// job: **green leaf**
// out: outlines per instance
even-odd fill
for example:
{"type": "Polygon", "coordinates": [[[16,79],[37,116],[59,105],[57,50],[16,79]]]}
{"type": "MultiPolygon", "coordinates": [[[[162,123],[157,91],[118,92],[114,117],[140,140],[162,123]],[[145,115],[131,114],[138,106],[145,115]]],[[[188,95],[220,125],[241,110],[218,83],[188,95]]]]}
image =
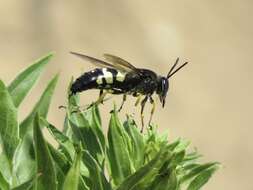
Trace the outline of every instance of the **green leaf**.
{"type": "MultiPolygon", "coordinates": [[[[73,95],[69,97],[68,98],[68,118],[74,122],[77,126],[87,126],[91,127],[93,132],[91,133],[94,133],[98,141],[100,149],[101,155],[99,155],[99,159],[96,158],[101,166],[104,161],[104,153],[106,148],[106,144],[104,135],[101,126],[101,120],[99,111],[97,105],[95,105],[81,113],[80,113],[73,114],[73,110],[74,112],[78,111],[79,112],[79,96],[77,95],[73,95]]],[[[69,137],[71,136],[73,131],[71,129],[69,124],[65,119],[64,126],[64,134],[65,134],[69,137]]],[[[73,81],[73,77],[68,88],[68,94],[70,93],[70,89],[73,81]]]]}
{"type": "Polygon", "coordinates": [[[70,165],[66,157],[60,152],[51,145],[52,144],[47,143],[50,153],[54,161],[55,169],[56,169],[57,181],[58,182],[57,185],[58,189],[62,189],[65,177],[70,167],[70,165]]]}
{"type": "Polygon", "coordinates": [[[5,179],[1,172],[0,173],[0,189],[3,190],[9,190],[9,184],[5,179]]]}
{"type": "Polygon", "coordinates": [[[178,183],[177,176],[175,170],[173,170],[173,171],[169,173],[171,174],[163,175],[158,175],[152,184],[151,187],[148,188],[148,190],[177,190],[178,183]]]}
{"type": "Polygon", "coordinates": [[[175,147],[174,151],[176,152],[180,152],[184,150],[189,146],[190,142],[190,141],[184,139],[180,139],[179,142],[179,144],[175,147]]]}
{"type": "Polygon", "coordinates": [[[170,159],[169,167],[171,168],[175,168],[181,164],[185,156],[185,150],[180,151],[182,152],[175,152],[173,155],[171,161],[170,159]]]}
{"type": "Polygon", "coordinates": [[[64,154],[67,158],[69,161],[73,161],[74,156],[75,152],[75,150],[74,146],[68,137],[66,136],[54,126],[46,121],[44,118],[41,118],[41,122],[46,126],[48,130],[54,138],[60,145],[60,146],[59,150],[64,153],[64,154]]]}
{"type": "Polygon", "coordinates": [[[54,54],[50,54],[42,58],[37,61],[32,65],[18,75],[11,83],[8,88],[8,90],[13,100],[15,106],[18,107],[22,101],[28,93],[40,75],[44,67],[49,61],[53,55],[54,54]]]}
{"type": "Polygon", "coordinates": [[[98,138],[101,145],[101,147],[103,150],[104,153],[106,148],[105,137],[102,130],[101,123],[101,119],[98,107],[99,106],[95,105],[93,107],[92,105],[91,112],[92,112],[91,115],[92,116],[90,122],[89,120],[90,124],[90,125],[93,129],[93,130],[96,134],[96,135],[98,138]]]}
{"type": "Polygon", "coordinates": [[[70,91],[73,81],[73,77],[72,77],[68,87],[67,93],[68,107],[67,112],[64,119],[63,132],[64,136],[65,135],[72,140],[74,139],[72,139],[73,137],[73,133],[71,127],[69,123],[69,117],[68,117],[73,111],[73,107],[77,107],[79,102],[79,96],[78,94],[70,96],[69,95],[71,92],[70,91]]]}
{"type": "Polygon", "coordinates": [[[78,190],[90,190],[90,189],[86,184],[83,178],[81,178],[80,177],[79,182],[78,190]]]}
{"type": "Polygon", "coordinates": [[[145,145],[143,136],[140,132],[135,123],[133,119],[130,119],[129,116],[127,120],[124,124],[124,128],[126,131],[131,140],[130,141],[132,145],[132,149],[129,149],[130,155],[135,168],[136,169],[140,168],[144,163],[144,157],[145,149],[145,145]]]}
{"type": "Polygon", "coordinates": [[[130,139],[127,134],[119,120],[115,110],[114,111],[111,116],[108,133],[108,144],[109,144],[107,152],[108,157],[109,161],[109,171],[115,185],[118,185],[123,182],[124,179],[128,176],[134,172],[134,167],[130,157],[129,149],[130,143],[130,139]]]}
{"type": "Polygon", "coordinates": [[[186,155],[184,159],[183,162],[188,162],[189,164],[189,161],[194,162],[199,158],[203,156],[199,154],[195,151],[187,154],[186,155]]]}
{"type": "Polygon", "coordinates": [[[19,183],[23,183],[31,178],[35,171],[35,156],[34,154],[32,132],[33,122],[36,112],[39,112],[42,117],[46,118],[49,107],[53,93],[53,92],[55,88],[58,77],[58,75],[56,75],[49,83],[43,93],[39,100],[34,107],[32,112],[27,117],[20,125],[20,134],[22,138],[22,141],[18,148],[18,149],[15,155],[15,161],[14,172],[16,173],[19,183]]]}
{"type": "Polygon", "coordinates": [[[14,157],[14,164],[13,171],[15,174],[16,175],[18,184],[24,183],[30,179],[31,179],[35,172],[35,158],[33,144],[33,140],[30,135],[26,135],[23,139],[21,143],[18,147],[16,153],[14,157]]]}
{"type": "Polygon", "coordinates": [[[83,162],[88,169],[90,173],[90,180],[92,181],[92,185],[90,188],[90,189],[99,190],[110,190],[112,189],[110,184],[109,183],[106,179],[103,173],[103,171],[97,162],[91,155],[88,151],[85,150],[83,153],[83,162]]]}
{"type": "Polygon", "coordinates": [[[54,92],[55,87],[58,80],[58,75],[59,77],[58,73],[49,83],[46,88],[39,100],[34,107],[32,111],[20,125],[20,133],[21,139],[27,132],[32,130],[32,123],[34,119],[36,113],[39,112],[41,117],[46,118],[49,108],[52,96],[54,92]]]}
{"type": "Polygon", "coordinates": [[[101,129],[101,119],[98,107],[97,105],[93,105],[91,108],[87,109],[84,113],[85,118],[87,119],[90,125],[101,129]]]}
{"type": "Polygon", "coordinates": [[[210,168],[216,167],[219,164],[216,162],[211,162],[213,163],[209,163],[203,164],[193,168],[190,172],[183,176],[180,180],[181,183],[185,183],[184,182],[191,179],[203,171],[208,170],[210,168]]]}
{"type": "Polygon", "coordinates": [[[72,113],[69,121],[72,128],[72,130],[76,139],[80,142],[81,142],[84,148],[88,150],[93,157],[97,160],[101,167],[103,167],[104,159],[104,154],[102,146],[100,143],[99,139],[93,127],[91,127],[86,119],[82,114],[83,113],[72,113]]]}
{"type": "MultiPolygon", "coordinates": [[[[8,159],[7,155],[3,152],[0,152],[0,163],[4,163],[5,164],[0,164],[0,171],[5,180],[10,184],[12,183],[12,171],[11,164],[8,159]]],[[[3,144],[1,142],[0,144],[0,149],[2,149],[1,145],[3,144]]]]}
{"type": "Polygon", "coordinates": [[[78,154],[77,154],[72,166],[67,174],[67,175],[64,182],[63,189],[64,190],[78,190],[78,187],[80,175],[80,168],[82,153],[83,152],[79,151],[78,154]]]}
{"type": "Polygon", "coordinates": [[[133,174],[127,177],[120,185],[116,190],[130,190],[134,189],[136,190],[141,189],[139,190],[146,189],[150,183],[154,180],[163,164],[169,159],[170,155],[166,150],[165,152],[163,147],[153,159],[138,170],[133,174]]]}
{"type": "Polygon", "coordinates": [[[210,178],[213,174],[218,168],[217,164],[216,166],[214,166],[208,169],[204,170],[197,175],[189,185],[187,189],[188,190],[199,190],[203,185],[207,183],[210,178]]]}
{"type": "Polygon", "coordinates": [[[34,179],[31,179],[26,182],[25,182],[22,184],[18,186],[17,186],[11,190],[31,190],[32,186],[33,187],[35,181],[35,177],[34,179]]]}
{"type": "Polygon", "coordinates": [[[34,122],[34,130],[33,128],[34,136],[34,144],[36,163],[36,174],[39,175],[36,180],[35,184],[36,190],[46,190],[44,189],[56,190],[57,188],[57,184],[56,171],[54,163],[48,148],[47,143],[44,139],[41,129],[40,125],[39,116],[37,113],[34,122]]]}
{"type": "Polygon", "coordinates": [[[17,120],[17,111],[15,105],[14,105],[10,95],[3,82],[0,79],[0,133],[3,149],[5,154],[6,154],[9,161],[9,164],[11,164],[14,153],[18,145],[20,140],[19,137],[19,132],[17,120]]]}

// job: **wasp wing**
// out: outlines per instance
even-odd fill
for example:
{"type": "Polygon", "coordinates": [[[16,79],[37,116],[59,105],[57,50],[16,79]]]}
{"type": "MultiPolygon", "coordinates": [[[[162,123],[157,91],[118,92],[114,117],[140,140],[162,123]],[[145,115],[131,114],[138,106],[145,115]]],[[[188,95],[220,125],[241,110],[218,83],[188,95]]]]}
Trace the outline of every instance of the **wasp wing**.
{"type": "Polygon", "coordinates": [[[78,57],[91,63],[98,67],[105,67],[114,68],[123,72],[128,72],[128,70],[126,70],[123,66],[115,64],[111,64],[99,59],[92,57],[82,54],[74,52],[69,52],[72,54],[78,56],[78,57]]]}
{"type": "Polygon", "coordinates": [[[106,62],[93,57],[92,57],[82,54],[74,52],[69,52],[72,54],[78,57],[91,63],[95,65],[95,66],[102,67],[115,67],[111,64],[106,62]]]}
{"type": "Polygon", "coordinates": [[[105,59],[110,62],[115,66],[116,66],[116,65],[121,67],[125,69],[126,71],[131,72],[129,71],[134,71],[138,72],[138,69],[127,61],[117,56],[110,54],[104,54],[105,59]]]}

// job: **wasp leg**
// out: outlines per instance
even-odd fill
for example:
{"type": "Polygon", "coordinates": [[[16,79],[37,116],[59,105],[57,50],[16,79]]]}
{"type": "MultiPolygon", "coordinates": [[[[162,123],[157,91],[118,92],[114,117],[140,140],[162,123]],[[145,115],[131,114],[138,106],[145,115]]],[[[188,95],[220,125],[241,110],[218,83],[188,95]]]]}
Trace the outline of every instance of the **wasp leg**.
{"type": "Polygon", "coordinates": [[[137,105],[139,104],[141,99],[141,95],[139,95],[138,94],[137,99],[135,103],[135,106],[139,106],[137,105]]]}
{"type": "MultiPolygon", "coordinates": [[[[99,95],[99,99],[103,94],[103,90],[100,90],[99,95]]],[[[103,100],[101,100],[101,104],[103,104],[103,100]]]]}
{"type": "Polygon", "coordinates": [[[108,92],[102,92],[99,96],[99,98],[94,102],[90,104],[87,108],[88,109],[92,107],[93,105],[97,105],[103,102],[105,97],[107,93],[108,92]]]}
{"type": "Polygon", "coordinates": [[[57,107],[59,108],[57,109],[67,109],[67,106],[61,105],[57,107]]]}
{"type": "Polygon", "coordinates": [[[103,103],[105,97],[107,93],[108,92],[103,92],[103,90],[98,99],[94,104],[99,105],[97,104],[103,103]]]}
{"type": "Polygon", "coordinates": [[[150,126],[152,119],[155,109],[155,103],[152,97],[150,96],[149,98],[150,102],[152,105],[151,113],[149,121],[149,126],[150,126]]]}
{"type": "Polygon", "coordinates": [[[119,107],[118,112],[120,112],[123,106],[125,101],[126,101],[126,96],[128,95],[124,94],[123,97],[123,98],[120,108],[119,107]]]}
{"type": "Polygon", "coordinates": [[[144,117],[143,113],[145,105],[148,99],[148,96],[146,96],[141,102],[141,121],[142,125],[141,132],[142,134],[144,127],[144,117]]]}

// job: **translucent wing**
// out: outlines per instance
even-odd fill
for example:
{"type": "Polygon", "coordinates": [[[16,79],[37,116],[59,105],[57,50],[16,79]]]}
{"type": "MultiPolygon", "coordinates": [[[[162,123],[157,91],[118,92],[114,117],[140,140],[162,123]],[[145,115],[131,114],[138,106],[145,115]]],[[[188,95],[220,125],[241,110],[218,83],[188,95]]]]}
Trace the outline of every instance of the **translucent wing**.
{"type": "Polygon", "coordinates": [[[129,72],[132,71],[138,71],[138,69],[134,66],[125,60],[117,56],[109,54],[104,54],[105,59],[110,62],[115,66],[117,65],[124,68],[125,70],[129,72]]]}
{"type": "Polygon", "coordinates": [[[96,66],[101,67],[101,66],[106,67],[114,67],[113,65],[104,61],[100,60],[96,58],[91,57],[86,55],[74,52],[69,52],[74,55],[75,55],[80,58],[89,62],[90,62],[96,66]]]}
{"type": "Polygon", "coordinates": [[[74,52],[69,52],[72,54],[78,56],[78,57],[91,63],[98,67],[105,67],[114,68],[121,71],[126,72],[127,72],[129,71],[122,66],[121,65],[108,63],[102,60],[100,60],[96,58],[92,57],[82,54],[74,52]]]}

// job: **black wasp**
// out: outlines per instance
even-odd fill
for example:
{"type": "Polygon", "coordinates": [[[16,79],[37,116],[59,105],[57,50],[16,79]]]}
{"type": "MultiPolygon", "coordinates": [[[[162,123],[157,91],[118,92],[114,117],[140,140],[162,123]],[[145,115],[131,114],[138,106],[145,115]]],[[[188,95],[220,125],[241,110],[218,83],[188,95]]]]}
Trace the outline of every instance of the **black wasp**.
{"type": "Polygon", "coordinates": [[[179,57],[176,61],[168,73],[166,77],[161,76],[152,71],[147,69],[137,68],[128,62],[121,58],[110,54],[104,54],[106,61],[101,60],[85,55],[79,53],[71,52],[73,54],[85,60],[90,62],[98,67],[100,67],[85,73],[78,78],[76,80],[72,85],[70,90],[72,95],[89,89],[99,89],[100,91],[99,99],[97,101],[98,103],[103,101],[106,93],[117,94],[123,94],[123,100],[121,105],[119,111],[122,109],[123,105],[126,100],[126,95],[133,95],[134,97],[138,97],[135,106],[139,105],[140,99],[141,101],[141,111],[142,131],[143,131],[144,122],[143,121],[143,112],[145,104],[149,100],[152,105],[153,105],[149,122],[150,124],[155,108],[155,103],[152,96],[155,92],[159,97],[164,108],[166,96],[169,88],[169,78],[171,77],[189,62],[186,62],[180,66],[175,70],[177,63],[178,65],[179,57]],[[142,101],[140,97],[145,96],[142,101]]]}

